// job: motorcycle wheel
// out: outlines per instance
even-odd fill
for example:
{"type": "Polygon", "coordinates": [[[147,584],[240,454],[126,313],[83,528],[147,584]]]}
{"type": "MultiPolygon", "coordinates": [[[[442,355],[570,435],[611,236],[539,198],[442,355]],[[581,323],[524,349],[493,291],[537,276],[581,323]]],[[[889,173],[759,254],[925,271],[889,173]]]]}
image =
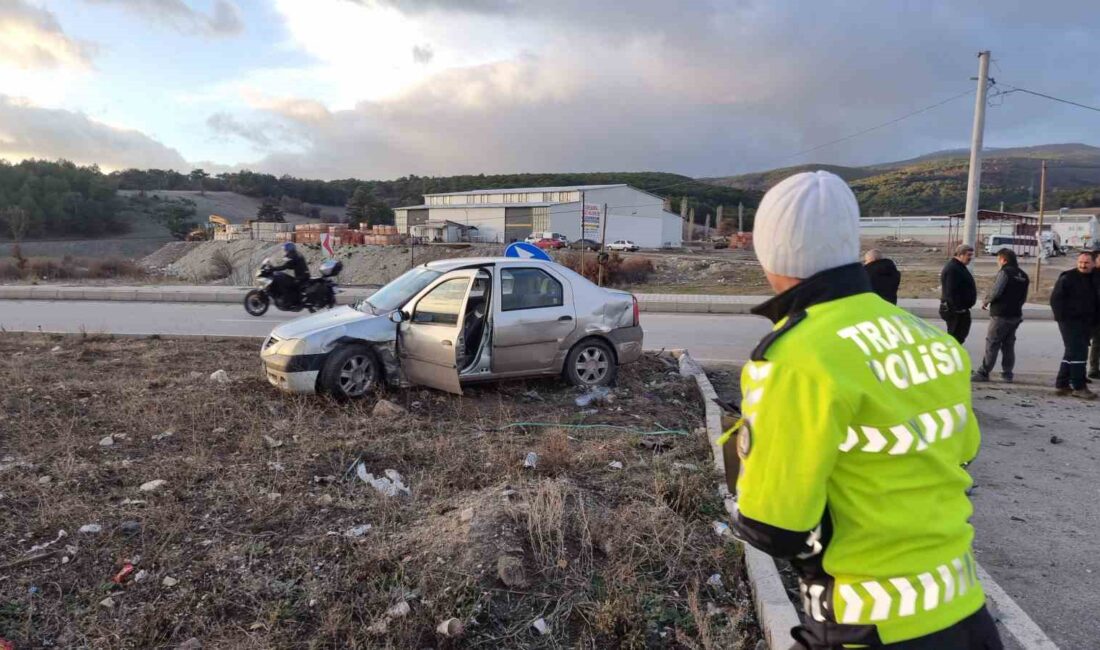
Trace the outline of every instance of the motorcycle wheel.
{"type": "Polygon", "coordinates": [[[253,289],[246,294],[243,302],[246,312],[253,316],[258,317],[264,315],[269,308],[270,304],[268,296],[262,291],[257,289],[253,289]]]}

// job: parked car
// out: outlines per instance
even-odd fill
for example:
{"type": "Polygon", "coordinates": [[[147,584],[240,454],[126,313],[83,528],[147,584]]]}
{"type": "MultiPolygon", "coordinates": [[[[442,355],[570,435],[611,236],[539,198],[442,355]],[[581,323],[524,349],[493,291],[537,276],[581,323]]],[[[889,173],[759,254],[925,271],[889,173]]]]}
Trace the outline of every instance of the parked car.
{"type": "Polygon", "coordinates": [[[544,238],[536,241],[535,245],[541,249],[560,249],[566,247],[566,242],[559,239],[544,238]]]}
{"type": "Polygon", "coordinates": [[[524,240],[528,243],[536,243],[541,240],[546,239],[551,239],[560,241],[564,245],[569,244],[569,239],[563,234],[555,232],[534,232],[524,240]]]}
{"type": "Polygon", "coordinates": [[[607,245],[607,249],[614,251],[637,251],[641,248],[636,244],[629,240],[617,240],[607,245]]]}
{"type": "Polygon", "coordinates": [[[596,241],[588,239],[579,239],[568,244],[568,248],[575,250],[582,250],[599,251],[601,247],[600,243],[596,241]]]}
{"type": "Polygon", "coordinates": [[[643,336],[637,300],[630,293],[602,288],[565,267],[549,261],[500,257],[441,260],[415,267],[358,304],[287,322],[275,328],[262,345],[261,357],[268,382],[289,392],[329,394],[338,398],[358,398],[384,385],[422,385],[460,394],[464,384],[495,379],[559,374],[575,385],[588,387],[612,384],[621,365],[637,360],[641,356],[643,336]]]}

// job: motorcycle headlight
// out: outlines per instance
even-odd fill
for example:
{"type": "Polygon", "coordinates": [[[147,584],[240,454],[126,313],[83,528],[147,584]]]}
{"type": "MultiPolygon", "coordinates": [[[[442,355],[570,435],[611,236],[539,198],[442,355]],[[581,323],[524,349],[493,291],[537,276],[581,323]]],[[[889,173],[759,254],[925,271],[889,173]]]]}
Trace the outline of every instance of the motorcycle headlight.
{"type": "Polygon", "coordinates": [[[269,278],[257,278],[256,282],[256,286],[266,289],[268,287],[272,284],[272,280],[269,278]]]}

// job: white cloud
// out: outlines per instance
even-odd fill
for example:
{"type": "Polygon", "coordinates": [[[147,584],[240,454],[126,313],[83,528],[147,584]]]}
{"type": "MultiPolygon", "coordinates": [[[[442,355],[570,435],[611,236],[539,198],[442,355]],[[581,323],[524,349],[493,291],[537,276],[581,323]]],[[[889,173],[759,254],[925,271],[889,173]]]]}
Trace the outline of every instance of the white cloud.
{"type": "Polygon", "coordinates": [[[238,6],[227,0],[216,0],[212,11],[208,14],[196,10],[182,0],[85,0],[92,4],[117,5],[133,11],[150,20],[166,24],[182,32],[214,36],[234,35],[240,33],[244,26],[238,6]]]}
{"type": "Polygon", "coordinates": [[[0,6],[0,66],[30,70],[37,69],[82,68],[90,67],[94,46],[66,35],[54,14],[46,9],[31,4],[23,0],[5,0],[0,6]]]}
{"type": "Polygon", "coordinates": [[[82,164],[97,164],[108,170],[130,167],[150,167],[186,170],[188,165],[180,153],[137,131],[113,127],[91,119],[82,114],[64,110],[44,108],[0,94],[0,157],[15,161],[30,157],[50,159],[62,158],[82,164]]]}

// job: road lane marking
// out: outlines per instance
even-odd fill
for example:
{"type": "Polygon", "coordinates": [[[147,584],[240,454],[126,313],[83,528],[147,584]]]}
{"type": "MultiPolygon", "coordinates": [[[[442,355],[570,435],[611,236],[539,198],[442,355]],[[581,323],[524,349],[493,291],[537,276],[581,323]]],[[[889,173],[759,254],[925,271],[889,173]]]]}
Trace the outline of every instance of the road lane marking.
{"type": "Polygon", "coordinates": [[[996,604],[999,615],[999,621],[1026,650],[1060,650],[1057,646],[1004,590],[980,564],[975,563],[980,581],[987,596],[996,604]]]}

